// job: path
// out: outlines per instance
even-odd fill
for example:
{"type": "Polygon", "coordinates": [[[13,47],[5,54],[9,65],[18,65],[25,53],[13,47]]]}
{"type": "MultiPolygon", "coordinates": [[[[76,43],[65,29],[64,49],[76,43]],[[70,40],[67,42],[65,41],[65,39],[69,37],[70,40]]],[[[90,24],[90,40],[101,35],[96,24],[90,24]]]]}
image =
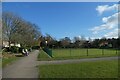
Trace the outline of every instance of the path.
{"type": "Polygon", "coordinates": [[[38,66],[36,64],[37,60],[37,56],[39,51],[37,50],[33,51],[32,54],[31,52],[29,56],[24,57],[21,59],[17,61],[13,64],[6,66],[3,70],[3,75],[2,73],[3,76],[1,77],[6,78],[38,78],[38,71],[36,66],[38,66]]]}
{"type": "Polygon", "coordinates": [[[37,64],[41,65],[54,64],[58,64],[69,63],[73,63],[84,62],[93,61],[106,60],[115,60],[113,59],[117,60],[119,58],[117,57],[106,57],[102,58],[94,58],[80,59],[72,59],[66,60],[62,60],[48,61],[38,61],[37,64]]]}

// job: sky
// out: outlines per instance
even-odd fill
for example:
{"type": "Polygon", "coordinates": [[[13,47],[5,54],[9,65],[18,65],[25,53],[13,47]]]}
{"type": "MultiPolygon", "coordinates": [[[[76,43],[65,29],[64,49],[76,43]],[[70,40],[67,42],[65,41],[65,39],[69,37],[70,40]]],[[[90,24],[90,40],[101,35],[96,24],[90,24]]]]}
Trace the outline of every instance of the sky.
{"type": "Polygon", "coordinates": [[[78,37],[83,36],[87,38],[98,38],[105,37],[110,38],[119,36],[118,35],[118,20],[117,18],[119,13],[118,12],[118,4],[114,2],[75,2],[3,2],[2,4],[3,12],[11,12],[20,16],[27,21],[29,21],[32,23],[34,23],[39,26],[42,33],[44,35],[47,33],[54,37],[54,38],[59,39],[66,37],[70,37],[72,39],[76,36],[78,37]]]}

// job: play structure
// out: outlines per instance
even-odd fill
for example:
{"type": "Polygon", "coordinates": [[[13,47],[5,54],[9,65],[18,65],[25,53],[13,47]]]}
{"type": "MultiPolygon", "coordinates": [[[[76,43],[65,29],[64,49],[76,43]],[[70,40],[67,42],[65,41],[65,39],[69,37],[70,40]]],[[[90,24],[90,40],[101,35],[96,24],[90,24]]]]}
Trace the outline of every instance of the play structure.
{"type": "Polygon", "coordinates": [[[47,41],[45,40],[41,40],[40,42],[40,46],[43,51],[49,56],[52,58],[53,57],[52,54],[52,50],[48,48],[47,43],[47,41]]]}
{"type": "Polygon", "coordinates": [[[45,47],[43,48],[42,48],[44,52],[46,52],[50,57],[54,57],[52,55],[52,50],[46,47],[45,47]]]}

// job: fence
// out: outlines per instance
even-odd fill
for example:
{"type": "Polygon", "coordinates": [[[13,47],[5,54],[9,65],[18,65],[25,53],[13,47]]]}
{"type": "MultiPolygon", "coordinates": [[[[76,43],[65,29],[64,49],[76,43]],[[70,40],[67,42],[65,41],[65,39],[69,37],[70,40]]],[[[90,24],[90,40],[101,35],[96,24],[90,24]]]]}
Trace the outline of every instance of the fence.
{"type": "Polygon", "coordinates": [[[63,49],[52,49],[52,55],[55,57],[79,57],[90,56],[88,57],[92,56],[96,57],[105,56],[117,56],[119,50],[115,49],[91,49],[85,48],[87,49],[83,48],[85,49],[75,48],[77,49],[73,48],[75,49],[71,48],[67,49],[69,48],[65,49],[67,48],[63,49]]]}

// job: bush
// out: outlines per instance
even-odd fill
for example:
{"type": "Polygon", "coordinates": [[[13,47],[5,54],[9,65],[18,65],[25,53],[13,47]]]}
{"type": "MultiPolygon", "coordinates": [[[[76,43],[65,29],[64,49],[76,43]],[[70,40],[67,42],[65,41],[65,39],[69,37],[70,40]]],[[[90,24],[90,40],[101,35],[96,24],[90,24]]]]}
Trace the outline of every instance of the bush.
{"type": "Polygon", "coordinates": [[[3,52],[9,52],[10,51],[9,47],[4,47],[3,50],[3,52]]]}
{"type": "Polygon", "coordinates": [[[36,50],[40,49],[40,46],[33,46],[32,49],[38,49],[36,50]]]}
{"type": "Polygon", "coordinates": [[[14,53],[18,53],[19,52],[19,48],[15,46],[11,46],[10,49],[11,52],[14,53]]]}
{"type": "Polygon", "coordinates": [[[19,53],[22,53],[22,49],[25,49],[22,47],[21,46],[18,50],[19,53]]]}
{"type": "Polygon", "coordinates": [[[27,50],[31,52],[32,50],[32,48],[30,48],[27,50]]]}

